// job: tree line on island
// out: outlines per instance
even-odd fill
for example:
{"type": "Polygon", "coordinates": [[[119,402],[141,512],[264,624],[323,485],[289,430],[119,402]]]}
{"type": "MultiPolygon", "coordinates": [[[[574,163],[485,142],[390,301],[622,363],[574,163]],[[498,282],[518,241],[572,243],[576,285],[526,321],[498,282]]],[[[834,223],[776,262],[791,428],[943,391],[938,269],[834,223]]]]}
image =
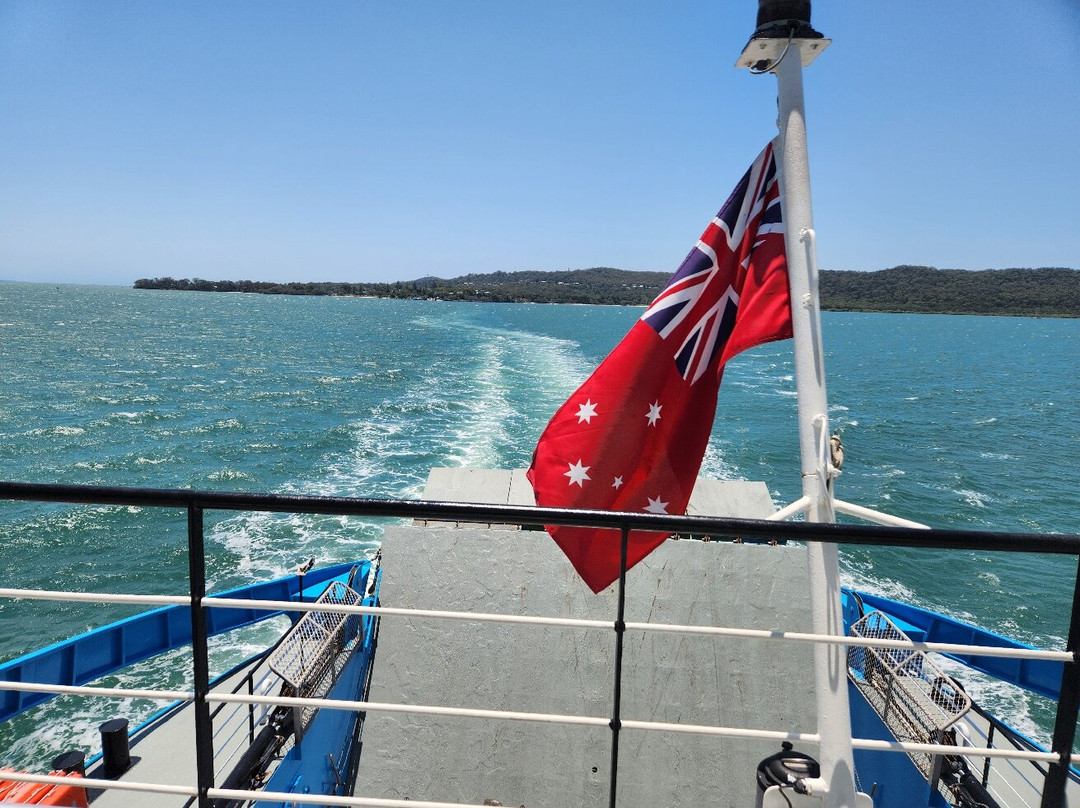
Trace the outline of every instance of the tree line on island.
{"type": "MultiPolygon", "coordinates": [[[[906,265],[873,272],[824,270],[820,274],[819,290],[823,309],[844,311],[945,313],[1053,317],[1080,317],[1080,270],[1061,268],[1013,269],[970,271],[906,265]]],[[[458,301],[648,305],[666,285],[671,273],[631,271],[605,267],[562,271],[524,271],[466,275],[451,279],[431,277],[388,283],[218,281],[159,278],[136,280],[134,288],[169,290],[447,300],[458,301]]]]}

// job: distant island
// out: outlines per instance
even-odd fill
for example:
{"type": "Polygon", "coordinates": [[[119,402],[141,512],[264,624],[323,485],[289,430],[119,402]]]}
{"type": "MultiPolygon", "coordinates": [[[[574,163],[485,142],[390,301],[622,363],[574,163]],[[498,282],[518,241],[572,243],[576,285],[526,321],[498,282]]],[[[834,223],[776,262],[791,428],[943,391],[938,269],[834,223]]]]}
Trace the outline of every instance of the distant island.
{"type": "MultiPolygon", "coordinates": [[[[823,270],[820,274],[820,293],[823,309],[841,311],[969,314],[1080,318],[1080,270],[1064,268],[1007,269],[974,271],[903,265],[875,272],[823,270]]],[[[463,301],[597,304],[645,306],[652,301],[665,285],[671,273],[632,271],[604,267],[562,271],[524,271],[466,275],[451,279],[431,277],[392,283],[344,283],[340,282],[286,283],[160,278],[136,280],[134,288],[145,289],[303,295],[356,296],[463,301]]]]}

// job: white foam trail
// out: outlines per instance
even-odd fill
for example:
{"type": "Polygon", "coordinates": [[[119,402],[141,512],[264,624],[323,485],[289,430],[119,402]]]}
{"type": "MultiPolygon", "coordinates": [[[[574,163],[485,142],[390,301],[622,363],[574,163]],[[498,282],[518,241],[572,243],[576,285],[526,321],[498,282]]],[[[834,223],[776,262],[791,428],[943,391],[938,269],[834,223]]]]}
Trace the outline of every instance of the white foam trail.
{"type": "Polygon", "coordinates": [[[446,427],[442,463],[453,466],[503,467],[526,464],[532,444],[551,414],[595,366],[582,356],[577,343],[527,332],[481,325],[467,320],[441,320],[427,325],[468,335],[461,349],[470,352],[451,368],[442,368],[432,393],[447,404],[450,417],[446,427]]]}
{"type": "Polygon", "coordinates": [[[989,712],[1005,720],[1009,725],[1029,738],[1049,749],[1051,739],[1050,733],[1040,727],[1033,716],[1033,708],[1040,701],[1050,702],[1042,697],[1001,681],[942,656],[934,654],[934,663],[950,676],[957,680],[973,700],[989,712]]]}
{"type": "Polygon", "coordinates": [[[496,339],[478,344],[478,354],[474,359],[476,369],[472,382],[461,403],[464,410],[462,422],[453,432],[456,447],[451,456],[451,465],[491,468],[498,468],[501,464],[501,448],[510,444],[513,439],[507,428],[519,414],[509,402],[508,395],[507,363],[513,347],[505,336],[496,339]]]}

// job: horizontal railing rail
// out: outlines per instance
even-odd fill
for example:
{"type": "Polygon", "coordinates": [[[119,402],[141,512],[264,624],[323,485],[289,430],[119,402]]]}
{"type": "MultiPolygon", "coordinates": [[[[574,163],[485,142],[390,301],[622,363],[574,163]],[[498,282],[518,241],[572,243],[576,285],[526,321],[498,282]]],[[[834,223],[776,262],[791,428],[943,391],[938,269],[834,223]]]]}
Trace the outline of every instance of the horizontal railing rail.
{"type": "MultiPolygon", "coordinates": [[[[563,716],[483,710],[463,711],[481,717],[603,725],[612,730],[612,754],[609,795],[612,808],[616,805],[619,733],[622,729],[655,730],[787,740],[815,740],[817,735],[624,720],[620,718],[622,643],[626,631],[662,631],[745,638],[891,647],[946,653],[1051,660],[1065,663],[1051,752],[966,747],[963,752],[981,757],[1008,757],[1048,764],[1042,806],[1064,806],[1064,791],[1080,703],[1080,667],[1076,656],[1080,638],[1080,573],[1076,579],[1068,644],[1066,650],[1010,649],[953,644],[852,638],[794,632],[624,622],[625,552],[629,531],[659,531],[686,536],[721,536],[859,545],[1071,555],[1080,562],[1080,536],[921,529],[898,526],[800,523],[742,519],[396,499],[366,499],[224,492],[0,482],[0,499],[108,506],[134,506],[184,509],[187,513],[189,557],[189,596],[114,595],[0,588],[0,597],[191,606],[194,689],[189,692],[50,685],[28,682],[0,682],[0,689],[194,702],[198,785],[193,789],[107,781],[85,785],[190,795],[204,808],[218,798],[280,800],[331,805],[446,805],[439,803],[316,796],[309,799],[259,792],[228,792],[214,787],[211,703],[291,705],[295,702],[332,709],[354,710],[441,711],[448,716],[462,711],[421,705],[388,705],[362,701],[318,700],[210,692],[205,610],[215,608],[350,612],[380,617],[404,614],[442,619],[514,622],[614,631],[616,636],[614,699],[611,717],[563,716]],[[301,513],[496,524],[584,526],[617,530],[622,535],[623,559],[615,621],[604,621],[395,609],[380,607],[321,607],[312,603],[205,598],[203,519],[205,510],[301,513]]],[[[903,752],[956,753],[956,747],[854,739],[853,748],[903,752]]],[[[47,775],[20,775],[13,778],[49,782],[47,775]]]]}
{"type": "Polygon", "coordinates": [[[944,529],[928,530],[887,526],[793,522],[629,512],[398,499],[325,497],[231,492],[0,482],[0,499],[78,504],[183,508],[210,510],[275,512],[526,525],[562,525],[661,532],[691,536],[736,536],[768,539],[829,542],[835,544],[1072,555],[1080,557],[1080,535],[976,531],[944,529]]]}
{"type": "MultiPolygon", "coordinates": [[[[1022,647],[1010,647],[834,635],[792,631],[626,621],[624,630],[632,631],[815,643],[907,650],[957,655],[1065,662],[1073,660],[1072,652],[1022,647]]],[[[616,624],[612,621],[494,613],[415,609],[378,606],[322,604],[285,601],[213,597],[205,601],[205,608],[276,612],[316,612],[365,615],[377,617],[394,616],[469,622],[612,630],[616,624]]],[[[188,598],[181,596],[144,596],[136,595],[7,588],[0,588],[0,598],[127,604],[137,602],[152,604],[187,604],[188,598]]]]}
{"type": "MultiPolygon", "coordinates": [[[[208,702],[222,704],[280,706],[424,715],[598,727],[607,727],[611,720],[606,716],[595,716],[451,707],[436,705],[407,704],[307,697],[268,696],[238,693],[211,693],[206,696],[208,702]]],[[[819,734],[720,726],[622,719],[622,727],[626,729],[749,739],[817,743],[820,739],[819,734]]],[[[154,690],[79,686],[42,685],[35,683],[0,682],[0,689],[112,698],[136,698],[167,701],[193,702],[196,697],[193,691],[154,690]]],[[[957,745],[852,738],[852,746],[858,749],[912,753],[957,754],[957,745]]],[[[1057,754],[1032,747],[1007,749],[995,747],[965,746],[959,749],[964,755],[1054,763],[1058,758],[1057,754]]],[[[1080,755],[1072,755],[1072,762],[1080,764],[1080,755]]]]}

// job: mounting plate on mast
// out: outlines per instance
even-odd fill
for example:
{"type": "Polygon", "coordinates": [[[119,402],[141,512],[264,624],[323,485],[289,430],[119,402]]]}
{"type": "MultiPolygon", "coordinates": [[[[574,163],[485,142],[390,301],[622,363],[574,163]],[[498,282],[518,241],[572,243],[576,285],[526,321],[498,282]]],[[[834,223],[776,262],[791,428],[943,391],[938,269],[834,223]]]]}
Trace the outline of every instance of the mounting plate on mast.
{"type": "Polygon", "coordinates": [[[811,0],[759,0],[755,31],[736,63],[737,68],[748,68],[756,73],[771,72],[794,45],[800,55],[802,67],[807,67],[832,42],[812,27],[811,21],[811,0]]]}
{"type": "Polygon", "coordinates": [[[810,65],[819,54],[833,41],[827,38],[785,38],[752,38],[747,44],[735,64],[736,68],[749,68],[766,71],[776,64],[789,45],[799,52],[803,68],[810,65]]]}

